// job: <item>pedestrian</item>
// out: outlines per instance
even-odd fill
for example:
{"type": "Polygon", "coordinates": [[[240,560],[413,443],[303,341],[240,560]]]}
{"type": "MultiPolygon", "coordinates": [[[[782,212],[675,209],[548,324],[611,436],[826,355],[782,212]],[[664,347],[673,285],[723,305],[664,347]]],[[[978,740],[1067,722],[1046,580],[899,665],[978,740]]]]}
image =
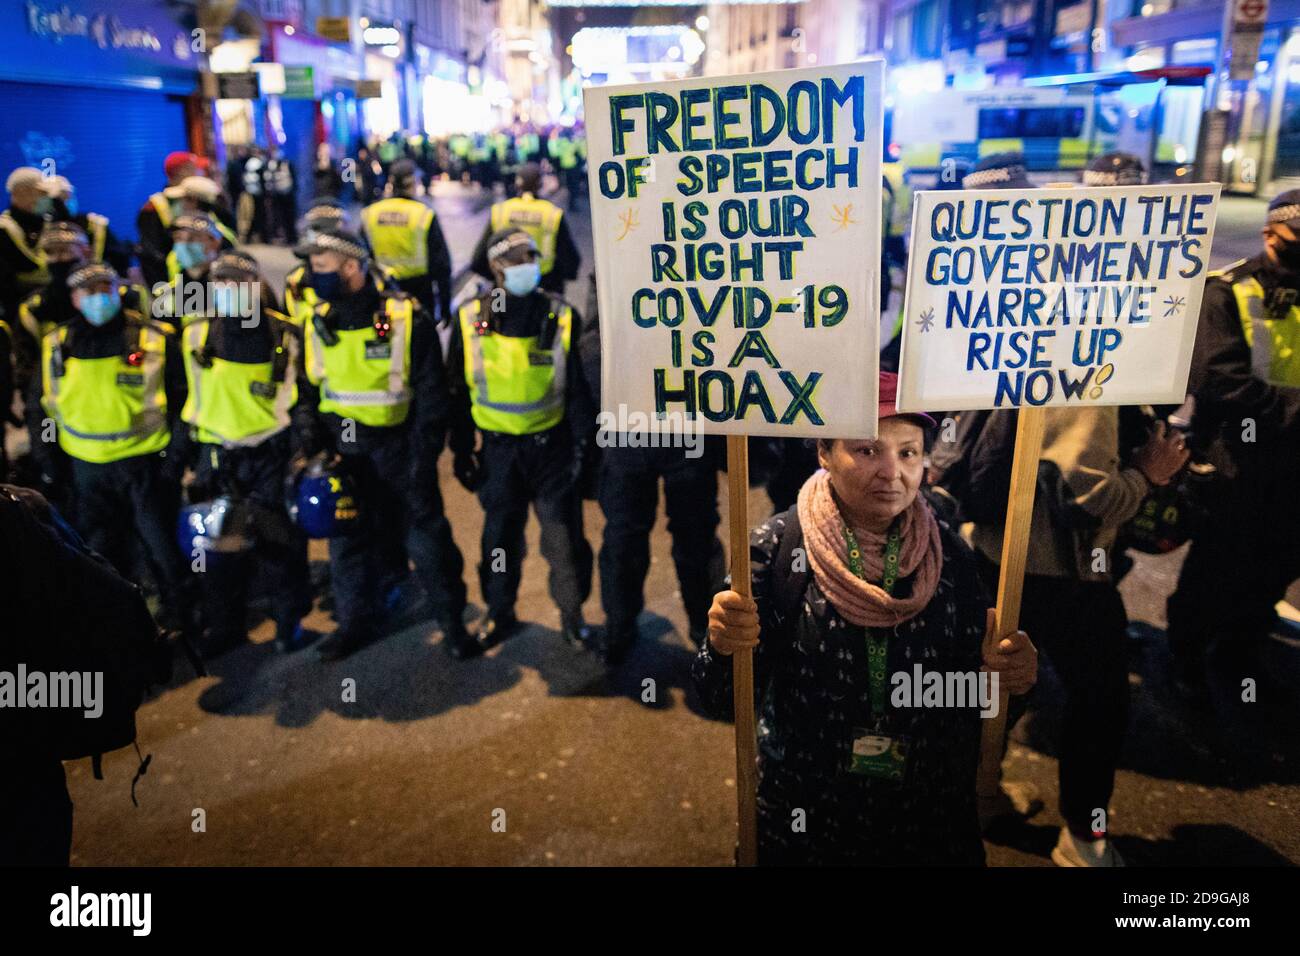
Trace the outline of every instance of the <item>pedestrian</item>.
{"type": "Polygon", "coordinates": [[[260,147],[251,147],[249,156],[243,165],[243,181],[237,220],[238,224],[237,233],[242,243],[269,240],[267,202],[266,159],[260,147]]]}
{"type": "Polygon", "coordinates": [[[948,700],[940,707],[911,707],[909,695],[897,701],[896,678],[920,668],[976,684],[982,671],[997,670],[1002,691],[1024,694],[1036,681],[1037,653],[1023,630],[1003,637],[990,651],[980,651],[994,618],[973,554],[953,530],[938,522],[920,492],[926,432],[936,425],[930,416],[895,411],[896,376],[881,372],[877,439],[818,439],[820,469],[801,488],[796,506],[759,526],[750,535],[751,599],[729,589],[716,595],[710,611],[708,639],[696,659],[692,673],[706,703],[719,716],[732,708],[732,653],[754,647],[754,683],[760,721],[757,844],[759,864],[982,865],[985,858],[974,796],[981,734],[980,702],[948,700]]]}
{"type": "Polygon", "coordinates": [[[488,613],[476,636],[485,645],[504,639],[518,628],[515,607],[525,552],[524,534],[530,502],[541,525],[541,550],[550,567],[549,590],[560,611],[563,637],[574,646],[587,647],[591,634],[584,622],[582,606],[591,590],[592,552],[583,534],[581,504],[576,482],[583,469],[587,435],[594,415],[581,361],[570,355],[573,335],[581,320],[566,301],[540,289],[539,253],[532,237],[517,227],[494,234],[486,252],[494,275],[493,287],[461,308],[448,347],[452,397],[451,445],[456,476],[468,490],[477,491],[484,511],[479,574],[488,613]],[[483,439],[475,450],[476,431],[483,439]]]}
{"type": "Polygon", "coordinates": [[[1300,571],[1300,365],[1300,189],[1277,195],[1268,206],[1261,253],[1213,275],[1206,281],[1188,387],[1196,405],[1190,429],[1199,455],[1217,468],[1206,526],[1195,534],[1167,608],[1176,686],[1191,703],[1208,703],[1207,655],[1217,652],[1235,687],[1262,672],[1253,660],[1276,620],[1275,608],[1300,571]]]}
{"type": "Polygon", "coordinates": [[[323,660],[340,659],[377,639],[388,541],[403,538],[444,635],[444,649],[459,660],[479,652],[462,623],[466,604],[462,557],[452,537],[437,480],[436,462],[443,445],[449,411],[447,374],[433,322],[415,299],[388,285],[372,264],[359,236],[340,230],[316,232],[308,248],[312,286],[319,299],[304,330],[307,383],[303,387],[303,401],[317,414],[312,442],[304,451],[308,456],[323,450],[337,454],[356,483],[361,527],[356,533],[330,539],[330,562],[338,628],[318,649],[323,660]]]}
{"type": "MultiPolygon", "coordinates": [[[[1113,576],[1115,542],[1119,529],[1134,516],[1152,489],[1170,483],[1189,457],[1182,438],[1159,423],[1127,465],[1120,449],[1118,408],[1111,406],[1048,409],[1025,570],[1020,623],[1033,634],[1065,687],[1059,756],[1059,804],[1065,822],[1051,857],[1061,866],[1124,866],[1105,825],[1128,714],[1127,615],[1113,576]]],[[[996,588],[1001,560],[1004,515],[994,501],[1006,500],[1005,488],[970,487],[969,496],[986,502],[983,514],[975,515],[971,536],[987,586],[996,588]]],[[[1016,793],[1016,782],[1007,783],[1002,807],[982,807],[986,820],[1009,813],[1013,803],[1034,803],[1033,793],[1016,793]]],[[[1011,412],[993,412],[984,429],[1001,428],[1003,457],[1008,465],[1015,426],[1004,421],[1011,412]]],[[[970,462],[972,473],[989,474],[995,470],[982,461],[970,462]]],[[[1025,710],[1018,702],[1008,715],[1008,731],[1025,710]]]]}
{"type": "Polygon", "coordinates": [[[398,288],[417,299],[427,314],[440,322],[451,321],[451,256],[432,203],[423,200],[419,173],[411,159],[399,159],[392,164],[388,176],[387,197],[365,208],[361,214],[362,225],[376,264],[391,275],[398,288]]]}
{"type": "Polygon", "coordinates": [[[5,626],[0,629],[0,673],[12,676],[24,667],[30,677],[43,674],[52,683],[96,671],[97,714],[63,707],[0,706],[0,762],[6,769],[0,777],[0,866],[69,866],[72,840],[73,806],[67,788],[63,761],[91,756],[94,775],[99,778],[99,755],[130,744],[135,738],[135,714],[147,687],[165,683],[170,673],[170,649],[159,637],[139,589],[122,578],[100,557],[92,553],[51,505],[30,489],[0,485],[0,576],[4,593],[5,626]]]}
{"type": "Polygon", "coordinates": [[[515,180],[519,196],[493,204],[488,221],[471,258],[470,268],[484,278],[492,280],[493,272],[486,252],[492,236],[503,230],[513,228],[521,229],[532,238],[539,251],[539,266],[542,276],[541,287],[544,291],[563,296],[568,282],[577,278],[581,264],[581,255],[573,239],[562,210],[548,200],[540,198],[542,179],[540,167],[535,162],[522,165],[515,180]]]}
{"type": "Polygon", "coordinates": [[[199,316],[184,326],[182,346],[189,394],[180,416],[192,432],[185,456],[195,469],[188,491],[191,503],[208,502],[223,496],[252,511],[252,550],[250,554],[216,554],[200,574],[204,630],[199,652],[209,659],[246,641],[247,594],[253,569],[270,598],[277,650],[290,651],[303,647],[309,636],[299,624],[311,607],[306,540],[284,511],[284,488],[290,460],[301,455],[311,421],[299,404],[298,380],[301,362],[301,330],[278,311],[268,295],[256,262],[244,253],[228,252],[218,257],[209,269],[208,290],[215,317],[199,316]]]}
{"type": "Polygon", "coordinates": [[[267,200],[270,214],[270,224],[268,228],[268,242],[282,236],[285,242],[291,246],[297,243],[297,183],[296,172],[292,163],[278,148],[273,148],[264,171],[264,181],[268,195],[267,200]]]}

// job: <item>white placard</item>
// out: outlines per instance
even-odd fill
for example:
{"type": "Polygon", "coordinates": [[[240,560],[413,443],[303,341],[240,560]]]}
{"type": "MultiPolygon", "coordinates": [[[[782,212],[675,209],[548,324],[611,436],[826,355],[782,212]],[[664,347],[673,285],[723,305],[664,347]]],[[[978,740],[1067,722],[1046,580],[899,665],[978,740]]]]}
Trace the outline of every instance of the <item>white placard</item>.
{"type": "Polygon", "coordinates": [[[900,367],[899,409],[940,411],[1004,407],[1183,403],[1216,219],[1219,183],[1095,188],[1003,189],[916,193],[900,367]]]}
{"type": "Polygon", "coordinates": [[[832,67],[585,90],[589,175],[602,345],[602,408],[620,432],[660,431],[659,421],[684,419],[703,433],[839,437],[875,435],[878,375],[883,64],[876,60],[832,67]]]}

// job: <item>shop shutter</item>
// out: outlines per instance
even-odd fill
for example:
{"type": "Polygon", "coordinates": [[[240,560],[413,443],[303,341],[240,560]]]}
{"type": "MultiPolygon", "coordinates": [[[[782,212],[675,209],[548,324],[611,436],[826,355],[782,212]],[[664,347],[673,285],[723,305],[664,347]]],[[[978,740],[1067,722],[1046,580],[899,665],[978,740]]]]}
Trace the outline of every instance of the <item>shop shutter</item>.
{"type": "Polygon", "coordinates": [[[19,165],[42,166],[43,159],[52,158],[57,173],[70,179],[76,188],[81,211],[94,211],[109,217],[112,230],[119,237],[135,241],[135,215],[149,195],[166,184],[162,164],[167,152],[188,147],[183,98],[157,92],[117,89],[86,88],[0,81],[0,148],[0,176],[19,165]]]}

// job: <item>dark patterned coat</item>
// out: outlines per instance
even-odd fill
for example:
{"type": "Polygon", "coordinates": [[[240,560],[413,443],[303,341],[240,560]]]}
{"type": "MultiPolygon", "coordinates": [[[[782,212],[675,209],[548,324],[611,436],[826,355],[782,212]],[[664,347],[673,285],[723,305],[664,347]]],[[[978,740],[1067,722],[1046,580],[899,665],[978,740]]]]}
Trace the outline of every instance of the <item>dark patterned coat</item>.
{"type": "MultiPolygon", "coordinates": [[[[911,740],[906,779],[899,783],[862,777],[846,770],[856,729],[871,722],[865,630],[844,620],[824,597],[809,572],[796,620],[783,620],[772,572],[790,512],[774,516],[750,534],[752,586],[761,624],[760,644],[755,653],[755,687],[759,711],[758,862],[765,864],[984,864],[984,852],[976,814],[975,785],[981,727],[978,708],[895,708],[886,700],[888,720],[911,740]]],[[[942,525],[944,563],[937,592],[924,610],[889,634],[886,678],[919,662],[926,671],[979,671],[988,600],[972,551],[949,529],[942,525]]],[[[732,664],[706,642],[693,665],[693,676],[709,708],[721,716],[732,712],[732,664]]],[[[908,594],[912,578],[899,580],[896,593],[908,594]]]]}

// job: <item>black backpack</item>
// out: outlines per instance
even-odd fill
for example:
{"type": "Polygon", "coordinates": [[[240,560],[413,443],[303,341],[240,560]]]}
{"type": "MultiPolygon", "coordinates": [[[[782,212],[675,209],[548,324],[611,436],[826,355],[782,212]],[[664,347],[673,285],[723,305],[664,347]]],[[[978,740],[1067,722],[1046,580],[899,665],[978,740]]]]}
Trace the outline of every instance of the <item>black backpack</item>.
{"type": "MultiPolygon", "coordinates": [[[[103,674],[98,717],[89,719],[80,707],[0,708],[0,745],[5,753],[41,759],[70,760],[91,757],[96,779],[101,779],[101,754],[134,744],[136,737],[135,714],[149,688],[169,681],[171,674],[171,651],[152,618],[140,589],[120,576],[109,564],[93,552],[42,498],[20,489],[0,485],[0,536],[11,559],[0,563],[5,625],[0,637],[0,670],[16,674],[21,663],[29,674],[84,673],[103,674]]],[[[146,757],[137,776],[148,766],[146,757]]]]}

